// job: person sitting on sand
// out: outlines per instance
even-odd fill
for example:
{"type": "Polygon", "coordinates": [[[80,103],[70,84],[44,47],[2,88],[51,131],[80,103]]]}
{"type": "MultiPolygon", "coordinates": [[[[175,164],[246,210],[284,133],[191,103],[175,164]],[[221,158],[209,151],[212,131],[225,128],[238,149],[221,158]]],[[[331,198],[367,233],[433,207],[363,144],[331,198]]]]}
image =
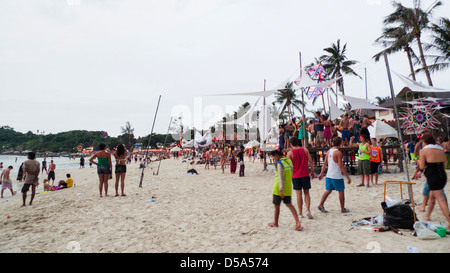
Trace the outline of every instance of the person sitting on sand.
{"type": "Polygon", "coordinates": [[[74,184],[74,180],[71,176],[70,174],[66,174],[67,180],[60,180],[59,184],[57,185],[61,188],[71,188],[74,184]]]}
{"type": "Polygon", "coordinates": [[[285,157],[282,151],[278,150],[271,151],[271,155],[275,163],[276,169],[275,167],[276,174],[272,192],[273,194],[273,203],[275,208],[274,215],[274,221],[268,225],[271,227],[278,227],[279,223],[280,207],[282,201],[284,202],[291,212],[294,217],[296,224],[295,230],[299,231],[303,230],[303,228],[300,221],[295,208],[291,203],[292,197],[292,185],[293,165],[291,160],[285,157]]]}

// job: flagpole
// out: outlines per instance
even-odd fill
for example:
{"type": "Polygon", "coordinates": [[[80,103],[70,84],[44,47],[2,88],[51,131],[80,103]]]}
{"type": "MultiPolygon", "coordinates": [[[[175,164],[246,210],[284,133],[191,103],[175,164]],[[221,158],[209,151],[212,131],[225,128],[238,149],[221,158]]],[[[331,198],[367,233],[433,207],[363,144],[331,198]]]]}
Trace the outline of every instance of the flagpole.
{"type": "MultiPolygon", "coordinates": [[[[406,158],[407,158],[407,156],[405,148],[403,144],[403,138],[402,134],[400,130],[400,125],[397,107],[396,98],[394,91],[392,80],[391,73],[387,56],[385,53],[384,56],[387,71],[390,88],[392,100],[393,100],[393,105],[396,119],[397,127],[398,138],[400,139],[400,146],[404,159],[406,172],[407,174],[407,181],[410,181],[408,166],[406,158]]],[[[408,184],[409,199],[410,203],[412,199],[412,188],[410,184],[408,184]]]]}
{"type": "MultiPolygon", "coordinates": [[[[174,117],[171,117],[170,120],[167,132],[164,143],[163,147],[165,148],[166,142],[167,142],[167,138],[169,133],[171,122],[172,124],[172,118],[174,117]]],[[[156,174],[157,176],[159,173],[159,171],[162,160],[160,159],[158,166],[158,168],[156,174]]]]}
{"type": "MultiPolygon", "coordinates": [[[[148,160],[148,156],[150,148],[151,139],[152,133],[153,135],[154,126],[156,119],[159,107],[161,96],[161,94],[159,97],[157,106],[154,118],[151,132],[149,136],[149,139],[147,147],[147,151],[146,155],[145,160],[148,160]]],[[[139,187],[142,187],[142,185],[144,174],[144,169],[146,168],[142,168],[142,171],[140,179],[139,187]]]]}
{"type": "MultiPolygon", "coordinates": [[[[263,112],[264,110],[263,117],[263,132],[262,136],[265,137],[260,141],[263,143],[264,147],[265,150],[267,150],[266,143],[265,133],[266,115],[266,98],[264,94],[263,99],[263,112]]],[[[263,171],[267,171],[267,158],[266,160],[267,154],[267,152],[268,151],[264,151],[264,167],[263,171]]],[[[266,79],[264,79],[264,93],[266,90],[266,79]]],[[[261,137],[261,134],[260,135],[261,137]]]]}
{"type": "MultiPolygon", "coordinates": [[[[303,100],[302,107],[302,111],[303,129],[302,127],[303,133],[303,148],[307,148],[306,129],[306,121],[305,108],[304,103],[305,105],[304,96],[304,90],[305,89],[301,88],[302,96],[302,102],[303,100]]],[[[302,59],[301,52],[299,52],[299,56],[300,74],[300,81],[301,83],[302,71],[302,59]]]]}

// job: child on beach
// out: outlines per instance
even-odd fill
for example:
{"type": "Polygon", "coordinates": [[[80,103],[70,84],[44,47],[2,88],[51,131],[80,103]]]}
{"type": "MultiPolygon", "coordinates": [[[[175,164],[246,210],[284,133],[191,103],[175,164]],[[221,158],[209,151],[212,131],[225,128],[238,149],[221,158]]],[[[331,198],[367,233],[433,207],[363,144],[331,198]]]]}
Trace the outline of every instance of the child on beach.
{"type": "Polygon", "coordinates": [[[333,147],[327,152],[323,166],[321,172],[319,176],[319,180],[323,179],[323,175],[326,167],[328,167],[326,178],[326,190],[323,195],[319,204],[318,209],[322,212],[327,213],[328,211],[324,209],[324,204],[326,200],[333,190],[338,191],[339,195],[340,205],[342,213],[346,213],[350,211],[345,207],[345,193],[344,195],[345,185],[343,175],[348,178],[348,184],[350,184],[351,180],[343,164],[342,157],[342,153],[339,149],[342,144],[342,139],[339,137],[335,137],[332,141],[333,147]]]}
{"type": "Polygon", "coordinates": [[[290,210],[294,217],[296,224],[295,230],[299,231],[304,230],[300,223],[295,207],[291,204],[292,188],[292,176],[293,170],[292,161],[284,156],[280,150],[275,150],[270,153],[276,165],[275,172],[276,170],[275,182],[273,186],[273,203],[275,208],[274,215],[274,222],[270,223],[268,227],[278,227],[278,222],[280,213],[280,209],[281,201],[283,201],[290,210]]]}
{"type": "Polygon", "coordinates": [[[12,182],[10,176],[10,171],[14,168],[11,166],[10,165],[7,169],[3,170],[0,176],[0,180],[2,185],[1,196],[1,198],[4,198],[4,190],[8,189],[10,190],[12,195],[15,195],[15,191],[14,193],[13,188],[12,182]]]}

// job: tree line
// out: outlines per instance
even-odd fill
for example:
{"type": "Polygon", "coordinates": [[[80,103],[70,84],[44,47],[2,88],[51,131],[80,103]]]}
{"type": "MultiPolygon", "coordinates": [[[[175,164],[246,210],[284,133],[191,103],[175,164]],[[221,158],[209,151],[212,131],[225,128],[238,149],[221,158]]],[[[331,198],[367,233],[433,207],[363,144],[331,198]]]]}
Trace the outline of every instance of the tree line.
{"type": "MultiPolygon", "coordinates": [[[[149,144],[149,135],[137,138],[133,134],[125,133],[116,137],[110,137],[105,131],[97,131],[75,130],[53,134],[36,134],[30,131],[26,133],[17,132],[11,126],[0,126],[0,153],[6,153],[16,151],[21,151],[30,150],[36,152],[73,153],[77,152],[77,148],[80,144],[84,148],[93,146],[95,151],[100,143],[104,143],[111,149],[120,144],[124,144],[129,149],[135,146],[136,143],[142,143],[145,148],[149,144]]],[[[166,136],[165,134],[152,134],[150,145],[154,149],[158,143],[164,143],[166,136]]],[[[173,136],[167,135],[167,144],[174,141],[173,136]]]]}

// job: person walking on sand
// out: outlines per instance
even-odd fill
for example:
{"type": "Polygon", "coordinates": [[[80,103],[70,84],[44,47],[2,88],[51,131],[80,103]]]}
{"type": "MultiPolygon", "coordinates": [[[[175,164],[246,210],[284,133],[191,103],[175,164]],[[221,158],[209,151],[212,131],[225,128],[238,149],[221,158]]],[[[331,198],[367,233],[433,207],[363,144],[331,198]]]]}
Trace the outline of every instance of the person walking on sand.
{"type": "Polygon", "coordinates": [[[424,146],[420,152],[418,163],[419,168],[424,171],[430,191],[428,209],[425,215],[425,219],[429,220],[435,205],[435,201],[437,201],[445,218],[447,219],[448,223],[447,229],[450,229],[450,214],[448,205],[442,192],[442,190],[445,186],[447,181],[447,175],[445,170],[446,162],[446,157],[442,146],[436,144],[434,137],[428,133],[422,136],[424,146]]]}
{"type": "Polygon", "coordinates": [[[117,149],[114,153],[115,160],[116,164],[115,167],[115,174],[116,178],[115,187],[116,195],[114,196],[119,196],[118,189],[119,185],[119,181],[120,179],[121,195],[122,196],[126,196],[124,192],[126,171],[126,161],[128,156],[128,152],[126,150],[124,144],[119,144],[121,145],[118,145],[117,149]]]}
{"type": "Polygon", "coordinates": [[[287,153],[287,158],[292,161],[293,165],[293,172],[292,179],[293,187],[296,193],[299,216],[301,218],[303,218],[303,193],[306,207],[306,214],[309,219],[314,219],[310,211],[310,195],[309,191],[311,188],[311,178],[314,179],[314,165],[309,151],[305,148],[299,146],[299,140],[296,138],[290,138],[290,145],[292,150],[287,153]],[[311,169],[311,173],[309,172],[308,163],[311,169]]]}
{"type": "Polygon", "coordinates": [[[51,160],[49,165],[49,169],[48,176],[47,178],[50,183],[50,180],[52,180],[52,186],[54,185],[55,181],[55,173],[56,165],[55,165],[53,160],[51,160]]]}
{"type": "Polygon", "coordinates": [[[233,174],[236,172],[237,165],[236,160],[236,148],[233,146],[231,146],[230,153],[230,173],[233,174]]]}
{"type": "Polygon", "coordinates": [[[327,152],[323,166],[321,172],[319,176],[319,180],[322,180],[324,172],[326,167],[328,168],[326,178],[326,190],[323,195],[319,204],[318,209],[322,212],[327,213],[328,211],[324,209],[324,204],[326,200],[333,190],[338,191],[341,210],[342,213],[346,213],[350,211],[345,207],[345,185],[343,175],[348,179],[348,184],[350,184],[351,180],[343,164],[342,157],[342,153],[339,149],[342,144],[342,139],[339,137],[335,137],[332,141],[333,147],[327,152]]]}
{"type": "Polygon", "coordinates": [[[99,179],[99,189],[100,197],[102,197],[103,188],[105,192],[105,196],[108,196],[107,191],[108,193],[108,180],[112,173],[111,169],[112,171],[111,155],[106,149],[106,145],[102,143],[99,146],[99,151],[94,154],[89,160],[93,164],[97,165],[97,172],[99,179]],[[97,163],[93,160],[97,158],[97,163]]]}
{"type": "Polygon", "coordinates": [[[45,169],[46,173],[47,174],[48,174],[47,165],[46,157],[44,157],[44,160],[42,162],[42,168],[41,170],[42,174],[43,174],[45,169]]]}
{"type": "Polygon", "coordinates": [[[245,166],[244,163],[244,157],[245,149],[241,144],[240,149],[237,155],[238,159],[239,167],[240,167],[239,172],[239,177],[244,177],[245,166]]]}
{"type": "Polygon", "coordinates": [[[228,158],[227,154],[228,156],[228,150],[226,146],[222,151],[221,149],[220,156],[219,154],[220,158],[222,172],[224,175],[225,167],[226,163],[228,159],[227,156],[228,158]]]}
{"type": "Polygon", "coordinates": [[[303,230],[303,228],[300,221],[295,208],[291,203],[292,197],[292,178],[293,170],[292,161],[284,156],[280,150],[275,150],[270,153],[275,163],[276,161],[275,168],[276,175],[272,191],[273,196],[274,212],[274,222],[270,223],[269,227],[279,227],[280,206],[282,201],[284,202],[291,212],[295,220],[296,224],[295,230],[299,231],[303,230]]]}
{"type": "Polygon", "coordinates": [[[40,172],[40,164],[35,158],[35,153],[33,152],[29,152],[28,155],[28,160],[26,160],[23,164],[23,170],[26,175],[23,187],[21,188],[23,202],[22,207],[26,205],[27,193],[30,187],[32,188],[31,199],[29,205],[32,205],[35,195],[35,190],[38,183],[37,184],[38,178],[38,176],[40,172]]]}
{"type": "Polygon", "coordinates": [[[12,195],[15,195],[15,193],[13,190],[12,179],[11,181],[10,175],[10,171],[14,168],[11,166],[10,165],[7,169],[3,170],[0,176],[0,180],[2,185],[1,196],[2,199],[4,196],[4,190],[8,189],[10,190],[12,195]]]}
{"type": "Polygon", "coordinates": [[[209,150],[206,150],[205,153],[205,169],[209,169],[210,161],[211,161],[210,156],[211,158],[209,150]]]}

